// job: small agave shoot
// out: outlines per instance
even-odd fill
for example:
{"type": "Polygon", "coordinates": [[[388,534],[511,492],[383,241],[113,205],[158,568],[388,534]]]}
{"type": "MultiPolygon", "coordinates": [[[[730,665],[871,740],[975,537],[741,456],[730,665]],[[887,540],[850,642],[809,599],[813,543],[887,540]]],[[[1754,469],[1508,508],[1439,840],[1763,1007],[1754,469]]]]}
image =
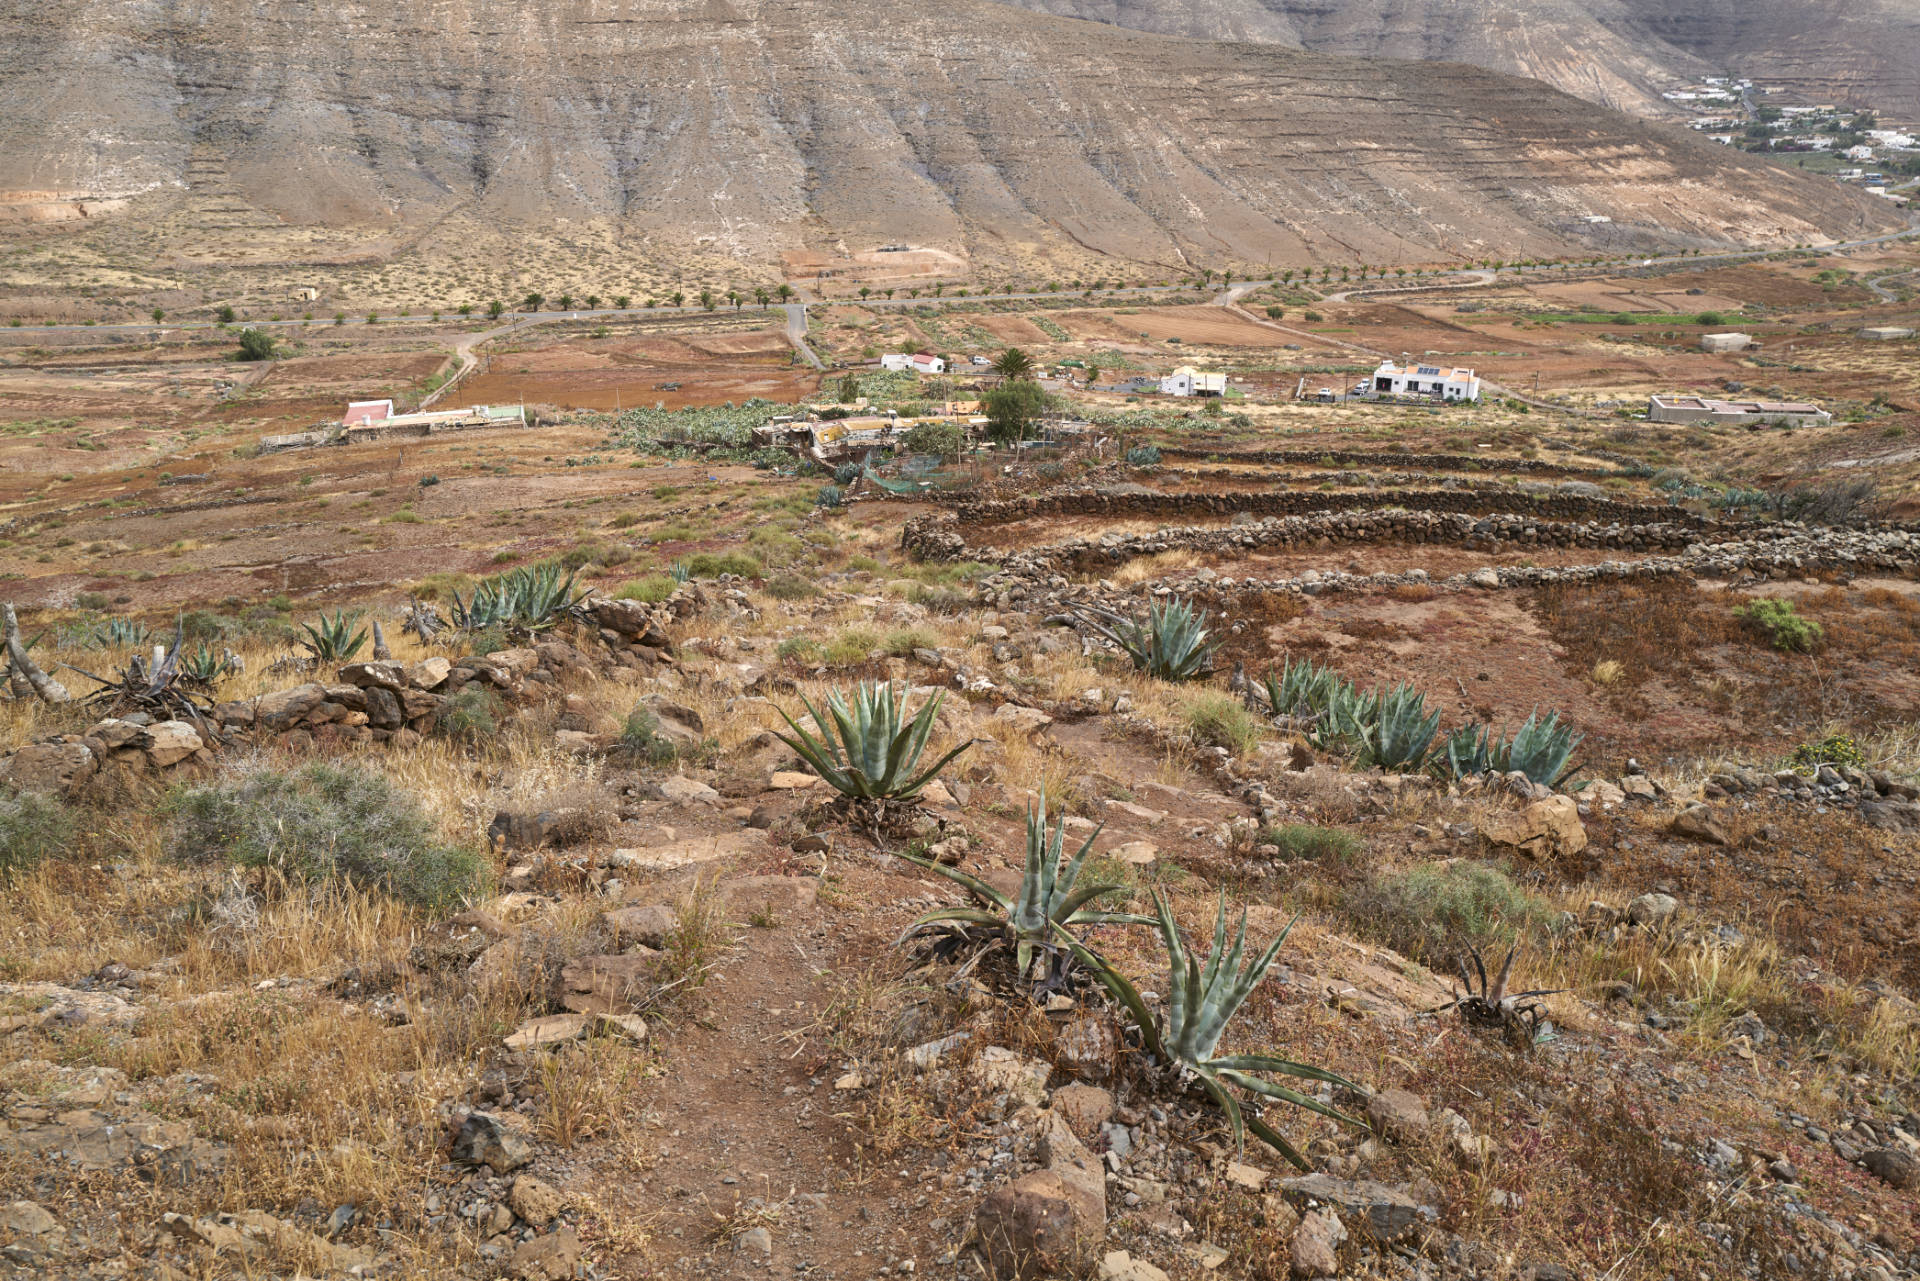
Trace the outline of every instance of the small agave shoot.
{"type": "Polygon", "coordinates": [[[1196,612],[1187,601],[1176,599],[1163,603],[1153,603],[1144,622],[1103,610],[1086,610],[1080,615],[1088,625],[1127,652],[1135,668],[1163,681],[1178,682],[1204,677],[1213,671],[1214,648],[1209,644],[1208,615],[1203,611],[1196,612]]]}
{"type": "Polygon", "coordinates": [[[1045,793],[1028,811],[1025,871],[1016,898],[967,873],[903,852],[900,857],[963,886],[982,906],[943,909],[924,916],[911,925],[901,941],[937,926],[946,926],[942,939],[923,956],[929,960],[971,951],[970,968],[999,946],[1012,942],[1019,979],[1037,981],[1047,993],[1064,987],[1070,955],[1060,944],[1060,937],[1073,926],[1112,924],[1153,925],[1152,917],[1094,909],[1091,904],[1123,887],[1097,884],[1081,885],[1078,880],[1100,830],[1096,829],[1064,866],[1065,815],[1048,831],[1045,793]]]}
{"type": "Polygon", "coordinates": [[[955,747],[926,770],[917,770],[933,728],[943,696],[934,694],[910,720],[904,715],[905,699],[891,683],[860,682],[849,699],[841,690],[829,694],[824,711],[803,697],[803,703],[819,734],[804,728],[782,709],[781,714],[794,734],[778,736],[843,797],[866,810],[876,839],[888,804],[912,801],[951,761],[972,745],[971,739],[955,747]]]}
{"type": "Polygon", "coordinates": [[[340,610],[330,617],[322,613],[315,623],[301,625],[307,637],[300,642],[317,662],[327,664],[350,662],[366,643],[369,636],[365,629],[355,629],[360,616],[340,610]]]}
{"type": "Polygon", "coordinates": [[[1162,1066],[1199,1085],[1227,1117],[1239,1147],[1248,1128],[1300,1170],[1310,1169],[1304,1157],[1276,1130],[1240,1102],[1235,1089],[1293,1105],[1362,1129],[1365,1123],[1257,1073],[1267,1073],[1324,1082],[1364,1095],[1366,1090],[1337,1073],[1267,1053],[1219,1055],[1216,1049],[1229,1023],[1267,973],[1293,926],[1291,921],[1266,950],[1242,968],[1246,931],[1245,912],[1229,948],[1225,894],[1220,897],[1211,952],[1204,965],[1186,949],[1166,898],[1156,890],[1154,897],[1158,923],[1169,962],[1167,1011],[1164,1030],[1157,1024],[1142,995],[1122,974],[1078,943],[1071,944],[1075,955],[1127,1010],[1139,1029],[1146,1049],[1162,1066]]]}

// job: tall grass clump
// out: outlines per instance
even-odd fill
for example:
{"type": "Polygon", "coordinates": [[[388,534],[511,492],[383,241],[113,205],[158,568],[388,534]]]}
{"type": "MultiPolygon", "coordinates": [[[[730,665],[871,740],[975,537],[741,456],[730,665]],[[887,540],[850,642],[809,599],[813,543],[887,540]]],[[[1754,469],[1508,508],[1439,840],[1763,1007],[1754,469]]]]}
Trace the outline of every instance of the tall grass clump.
{"type": "Polygon", "coordinates": [[[0,881],[30,870],[44,860],[69,848],[76,834],[76,825],[71,810],[59,800],[30,792],[12,796],[0,795],[0,881]]]}
{"type": "Polygon", "coordinates": [[[1495,866],[1465,862],[1417,867],[1351,892],[1346,905],[1349,916],[1394,948],[1438,967],[1447,967],[1470,948],[1486,952],[1512,945],[1522,932],[1547,920],[1547,906],[1495,866]]]}

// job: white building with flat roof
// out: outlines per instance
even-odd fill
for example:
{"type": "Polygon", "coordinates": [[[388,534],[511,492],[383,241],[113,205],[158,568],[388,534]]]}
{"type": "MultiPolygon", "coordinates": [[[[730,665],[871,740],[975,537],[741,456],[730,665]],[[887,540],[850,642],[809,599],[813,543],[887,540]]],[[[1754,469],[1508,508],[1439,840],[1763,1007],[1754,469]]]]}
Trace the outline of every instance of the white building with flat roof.
{"type": "Polygon", "coordinates": [[[1159,389],[1162,394],[1181,397],[1221,397],[1226,394],[1227,374],[1219,372],[1201,372],[1190,366],[1181,366],[1160,380],[1159,389]]]}
{"type": "Polygon", "coordinates": [[[1478,401],[1481,391],[1481,381],[1472,369],[1427,365],[1402,366],[1390,361],[1383,361],[1371,377],[1370,390],[1371,395],[1398,395],[1421,396],[1447,401],[1478,401]]]}

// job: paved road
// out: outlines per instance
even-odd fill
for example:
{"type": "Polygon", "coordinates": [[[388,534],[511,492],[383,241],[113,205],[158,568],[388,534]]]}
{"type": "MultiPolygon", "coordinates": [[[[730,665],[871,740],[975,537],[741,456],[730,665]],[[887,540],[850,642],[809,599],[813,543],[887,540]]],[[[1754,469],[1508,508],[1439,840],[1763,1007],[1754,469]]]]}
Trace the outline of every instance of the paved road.
{"type": "Polygon", "coordinates": [[[800,354],[815,370],[823,370],[827,366],[806,343],[807,323],[805,302],[797,302],[783,305],[786,316],[786,336],[800,354]]]}

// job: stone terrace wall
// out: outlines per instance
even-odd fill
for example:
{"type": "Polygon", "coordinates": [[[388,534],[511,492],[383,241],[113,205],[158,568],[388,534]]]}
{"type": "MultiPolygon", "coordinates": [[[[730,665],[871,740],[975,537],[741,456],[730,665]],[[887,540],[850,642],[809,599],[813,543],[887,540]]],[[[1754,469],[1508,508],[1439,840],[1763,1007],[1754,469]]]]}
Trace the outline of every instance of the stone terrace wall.
{"type": "Polygon", "coordinates": [[[218,703],[201,723],[179,720],[156,722],[139,714],[103,719],[83,733],[58,735],[22,747],[0,762],[0,786],[76,797],[92,787],[163,771],[209,765],[221,745],[272,744],[299,749],[380,743],[406,748],[434,730],[448,701],[472,685],[488,689],[510,705],[541,699],[566,677],[626,667],[643,673],[677,662],[665,626],[673,618],[686,616],[705,604],[702,588],[688,585],[659,606],[597,597],[586,603],[592,626],[574,626],[567,637],[552,636],[533,645],[455,659],[436,656],[409,663],[370,660],[340,667],[337,681],[311,681],[249,699],[218,703]]]}
{"type": "Polygon", "coordinates": [[[1598,478],[1625,474],[1615,469],[1580,467],[1536,459],[1466,455],[1360,451],[1286,450],[1235,452],[1160,445],[1162,458],[1185,458],[1221,463],[1245,463],[1287,465],[1329,465],[1369,468],[1387,465],[1422,470],[1485,472],[1517,472],[1598,478]]]}
{"type": "MultiPolygon", "coordinates": [[[[954,512],[962,525],[990,526],[1039,517],[1099,516],[1112,519],[1249,515],[1292,516],[1353,511],[1359,496],[1332,491],[1241,491],[1214,493],[1176,493],[1070,490],[1011,499],[966,503],[954,512]]],[[[1367,508],[1403,508],[1407,511],[1476,514],[1498,511],[1560,521],[1601,520],[1623,524],[1684,524],[1701,531],[1720,530],[1721,523],[1665,506],[1626,503],[1562,492],[1537,494],[1506,490],[1496,493],[1472,490],[1422,490],[1372,491],[1363,496],[1367,508]]]]}

